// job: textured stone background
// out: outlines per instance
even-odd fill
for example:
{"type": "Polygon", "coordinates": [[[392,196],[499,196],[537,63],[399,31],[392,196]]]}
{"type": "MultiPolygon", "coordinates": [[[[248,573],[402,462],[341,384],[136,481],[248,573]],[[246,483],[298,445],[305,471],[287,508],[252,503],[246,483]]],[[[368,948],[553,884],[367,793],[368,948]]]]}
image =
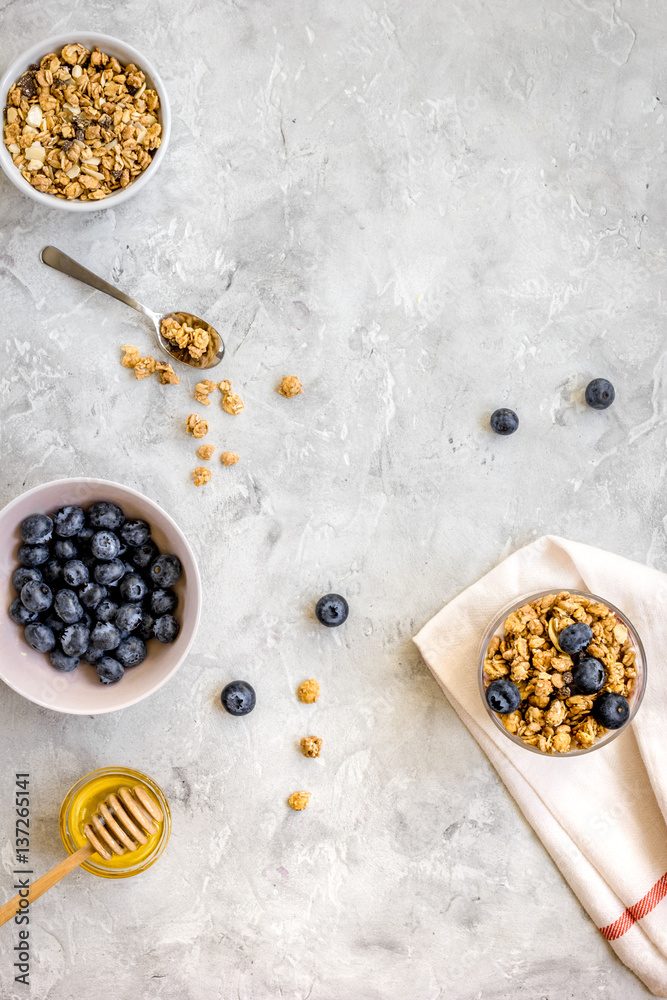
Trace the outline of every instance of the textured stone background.
{"type": "MultiPolygon", "coordinates": [[[[142,877],[115,884],[76,874],[33,907],[33,999],[78,1000],[111,988],[115,1000],[267,1000],[429,1000],[437,998],[637,998],[649,995],[600,937],[423,665],[409,638],[440,606],[508,553],[543,532],[557,532],[667,569],[664,233],[666,12],[647,0],[410,0],[326,0],[130,0],[126,3],[17,0],[1,3],[0,66],[52,31],[94,29],[119,35],[149,54],[164,75],[176,121],[168,156],[154,183],[127,205],[77,219],[35,206],[0,176],[3,341],[0,503],[52,477],[90,475],[122,480],[158,500],[178,520],[197,550],[205,586],[204,616],[194,650],[176,678],[143,705],[102,718],[59,717],[1,689],[0,814],[10,818],[13,772],[32,772],[34,869],[41,871],[60,859],[57,810],[69,785],[90,768],[122,762],[144,768],[164,786],[175,814],[172,841],[162,861],[142,877]],[[141,317],[39,264],[38,251],[53,243],[156,308],[184,307],[211,318],[228,344],[224,371],[246,399],[245,414],[233,419],[211,405],[211,442],[240,452],[243,462],[198,491],[190,483],[195,447],[182,431],[192,389],[137,382],[119,364],[119,343],[152,346],[141,317]],[[259,706],[248,719],[234,720],[219,709],[219,689],[238,676],[256,685],[259,706]],[[313,602],[330,588],[348,595],[352,611],[346,627],[328,632],[313,621],[313,602]],[[586,409],[581,390],[597,374],[617,384],[617,404],[605,414],[586,409]],[[514,438],[498,439],[486,427],[490,411],[501,404],[517,408],[522,424],[514,438]],[[307,676],[318,676],[324,693],[315,708],[298,704],[293,690],[307,676]],[[325,740],[320,762],[300,757],[296,740],[312,731],[325,740]],[[304,382],[304,396],[285,402],[274,389],[288,371],[304,382]],[[291,813],[284,800],[297,787],[314,793],[306,813],[291,813]]],[[[0,994],[13,998],[11,972],[13,933],[0,933],[0,994]]],[[[0,857],[9,886],[11,829],[3,822],[0,857]]]]}

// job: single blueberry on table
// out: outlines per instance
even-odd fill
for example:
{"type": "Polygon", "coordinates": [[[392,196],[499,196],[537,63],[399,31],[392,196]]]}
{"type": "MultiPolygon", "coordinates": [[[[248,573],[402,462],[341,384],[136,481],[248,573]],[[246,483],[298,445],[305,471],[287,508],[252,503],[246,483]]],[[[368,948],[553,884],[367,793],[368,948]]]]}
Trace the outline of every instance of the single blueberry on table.
{"type": "Polygon", "coordinates": [[[166,614],[156,619],[153,626],[154,632],[154,636],[160,643],[171,643],[176,639],[180,630],[180,625],[176,618],[169,614],[166,614]]]}
{"type": "Polygon", "coordinates": [[[106,586],[112,586],[118,582],[123,576],[125,572],[125,566],[123,562],[117,558],[106,562],[99,562],[94,566],[93,574],[95,581],[106,586]]]}
{"type": "Polygon", "coordinates": [[[624,696],[610,692],[605,692],[594,701],[592,713],[595,719],[600,725],[613,730],[621,728],[629,718],[630,710],[628,701],[624,696]]]}
{"type": "Polygon", "coordinates": [[[587,656],[582,656],[572,670],[573,681],[579,691],[583,694],[593,694],[598,692],[603,686],[605,682],[605,669],[603,663],[595,657],[587,656]]]}
{"type": "Polygon", "coordinates": [[[81,507],[72,505],[61,508],[53,514],[53,521],[56,535],[60,537],[70,537],[78,534],[84,526],[85,522],[85,516],[81,507]]]}
{"type": "Polygon", "coordinates": [[[151,611],[156,618],[162,615],[173,612],[178,604],[178,597],[174,590],[159,588],[153,591],[150,598],[150,605],[151,611]]]}
{"type": "Polygon", "coordinates": [[[90,630],[82,623],[76,623],[66,627],[59,637],[60,646],[65,654],[70,657],[81,656],[89,646],[90,630]]]}
{"type": "Polygon", "coordinates": [[[70,672],[78,667],[80,662],[79,657],[71,657],[66,655],[63,651],[58,648],[54,648],[49,654],[50,662],[54,668],[62,672],[70,672]]]}
{"type": "Polygon", "coordinates": [[[596,378],[589,383],[585,392],[585,398],[588,405],[593,408],[598,409],[606,409],[614,402],[615,396],[614,386],[607,379],[601,378],[596,378]]]}
{"type": "Polygon", "coordinates": [[[95,609],[95,615],[98,620],[102,622],[109,622],[113,620],[118,609],[118,604],[109,598],[104,598],[97,606],[95,609]]]}
{"type": "Polygon", "coordinates": [[[507,678],[501,678],[491,682],[486,689],[486,699],[489,706],[496,714],[508,714],[516,710],[521,703],[521,696],[517,687],[512,681],[507,678]]]}
{"type": "Polygon", "coordinates": [[[63,567],[63,579],[66,584],[71,587],[80,587],[89,582],[89,571],[84,562],[78,559],[74,559],[65,563],[63,567]]]}
{"type": "Polygon", "coordinates": [[[96,648],[106,650],[116,649],[122,639],[118,628],[112,622],[98,622],[94,627],[90,636],[90,645],[96,648]]]}
{"type": "Polygon", "coordinates": [[[580,622],[576,622],[568,626],[559,633],[558,638],[558,644],[562,651],[571,655],[581,652],[587,648],[593,641],[593,633],[591,628],[587,624],[580,622]]]}
{"type": "Polygon", "coordinates": [[[182,566],[180,560],[174,554],[164,554],[158,556],[151,565],[150,570],[150,577],[154,584],[164,588],[169,588],[173,587],[180,577],[182,573],[182,566]]]}
{"type": "Polygon", "coordinates": [[[133,548],[143,546],[150,538],[150,526],[143,520],[136,519],[134,520],[126,521],[119,531],[120,536],[124,543],[133,548]]]}
{"type": "Polygon", "coordinates": [[[54,649],[56,644],[56,638],[52,629],[45,624],[39,622],[35,622],[27,625],[24,631],[24,636],[27,643],[37,652],[46,653],[54,649]]]}
{"type": "Polygon", "coordinates": [[[42,571],[45,579],[52,587],[54,587],[62,582],[63,577],[62,576],[63,565],[59,560],[51,559],[44,566],[42,571]]]}
{"type": "Polygon", "coordinates": [[[256,695],[254,689],[249,683],[242,681],[233,681],[226,685],[221,694],[221,701],[223,706],[227,712],[235,716],[242,716],[248,714],[254,709],[256,702],[256,695]]]}
{"type": "Polygon", "coordinates": [[[20,565],[27,567],[35,567],[47,562],[50,554],[47,545],[42,543],[34,545],[23,544],[19,549],[17,555],[20,565]]]}
{"type": "Polygon", "coordinates": [[[37,617],[38,613],[34,611],[30,611],[22,604],[20,597],[16,597],[9,606],[9,616],[17,625],[26,625],[34,621],[37,617]]]}
{"type": "Polygon", "coordinates": [[[56,558],[64,561],[75,559],[79,553],[76,545],[73,540],[68,538],[57,540],[53,547],[54,554],[56,558]]]}
{"type": "Polygon", "coordinates": [[[144,661],[147,655],[147,649],[145,643],[139,638],[135,636],[131,636],[122,641],[117,648],[114,655],[124,667],[133,667],[138,665],[144,661]]]}
{"type": "Polygon", "coordinates": [[[316,605],[315,612],[316,616],[320,623],[327,627],[337,627],[346,621],[349,611],[349,605],[345,598],[338,594],[330,593],[320,598],[316,605]]]}
{"type": "Polygon", "coordinates": [[[52,592],[49,586],[42,581],[31,581],[26,582],[21,590],[21,600],[23,604],[28,610],[39,614],[51,607],[53,600],[52,592]]]}
{"type": "Polygon", "coordinates": [[[142,616],[141,608],[138,604],[132,603],[126,603],[119,607],[114,620],[114,623],[119,630],[128,632],[128,634],[136,629],[141,624],[142,616]]]}
{"type": "Polygon", "coordinates": [[[97,674],[100,680],[104,684],[109,684],[118,682],[124,676],[124,669],[121,663],[114,658],[105,656],[95,664],[97,674]]]}
{"type": "Polygon", "coordinates": [[[504,436],[510,435],[518,429],[519,423],[518,415],[512,410],[507,408],[498,408],[492,414],[490,420],[490,425],[493,431],[498,434],[504,436]]]}
{"type": "Polygon", "coordinates": [[[88,582],[80,587],[78,594],[81,604],[88,609],[95,609],[107,596],[107,588],[95,582],[88,582]]]}
{"type": "Polygon", "coordinates": [[[90,545],[92,555],[98,560],[109,561],[119,556],[121,546],[118,538],[111,530],[100,530],[93,535],[90,545]]]}
{"type": "Polygon", "coordinates": [[[137,568],[142,570],[147,569],[159,553],[154,541],[150,540],[135,549],[132,553],[131,560],[137,568]]]}
{"type": "Polygon", "coordinates": [[[123,524],[125,520],[125,516],[121,508],[117,505],[108,501],[101,501],[92,505],[88,510],[88,519],[90,524],[97,529],[108,529],[112,530],[120,528],[123,524]]]}
{"type": "Polygon", "coordinates": [[[83,609],[74,591],[66,588],[63,588],[56,593],[54,601],[54,609],[57,616],[68,625],[80,621],[83,616],[83,609]]]}
{"type": "Polygon", "coordinates": [[[148,589],[144,580],[137,573],[129,573],[124,576],[119,585],[119,592],[124,601],[131,602],[137,602],[142,601],[146,594],[148,589]]]}
{"type": "Polygon", "coordinates": [[[42,581],[42,573],[38,568],[24,567],[18,567],[14,572],[12,576],[12,583],[16,590],[20,592],[24,584],[29,581],[42,581]]]}
{"type": "Polygon", "coordinates": [[[33,514],[28,517],[22,522],[20,530],[21,537],[25,543],[32,544],[43,543],[49,541],[52,535],[53,527],[53,522],[50,517],[44,514],[33,514]]]}

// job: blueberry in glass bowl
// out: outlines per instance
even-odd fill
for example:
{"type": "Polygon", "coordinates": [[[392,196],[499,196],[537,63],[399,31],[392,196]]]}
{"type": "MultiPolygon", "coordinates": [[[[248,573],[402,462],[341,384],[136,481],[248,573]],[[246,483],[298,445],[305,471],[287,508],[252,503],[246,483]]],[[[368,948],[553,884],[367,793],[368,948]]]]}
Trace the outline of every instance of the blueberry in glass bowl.
{"type": "Polygon", "coordinates": [[[646,657],[641,639],[627,616],[609,601],[583,590],[551,590],[525,596],[506,607],[491,623],[481,642],[478,672],[480,693],[488,714],[496,727],[516,745],[547,757],[573,757],[594,751],[608,744],[625,730],[639,710],[646,686],[646,657]]]}

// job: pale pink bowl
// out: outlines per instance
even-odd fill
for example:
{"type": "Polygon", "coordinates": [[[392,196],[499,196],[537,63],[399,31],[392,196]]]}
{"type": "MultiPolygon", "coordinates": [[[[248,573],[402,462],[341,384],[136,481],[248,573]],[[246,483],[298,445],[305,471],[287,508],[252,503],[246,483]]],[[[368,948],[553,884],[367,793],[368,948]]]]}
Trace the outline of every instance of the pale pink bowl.
{"type": "Polygon", "coordinates": [[[16,498],[0,511],[0,621],[0,678],[15,691],[36,704],[59,712],[81,715],[93,715],[111,712],[136,704],[160,688],[179,668],[188,654],[198,627],[201,609],[201,582],[193,551],[179,527],[157,504],[131,488],[104,480],[84,478],[59,480],[38,486],[16,498]],[[148,644],[148,657],[139,667],[127,669],[122,680],[114,685],[101,685],[93,666],[83,663],[72,673],[60,673],[51,666],[47,655],[33,651],[23,639],[23,629],[9,618],[7,610],[16,593],[10,579],[17,564],[16,554],[21,541],[19,531],[21,522],[29,515],[37,512],[50,514],[58,508],[68,504],[78,504],[86,508],[96,500],[110,500],[120,505],[128,518],[142,518],[150,524],[154,540],[161,551],[176,554],[183,565],[183,574],[175,587],[180,600],[176,614],[181,624],[181,631],[173,644],[161,644],[152,639],[148,644]]]}

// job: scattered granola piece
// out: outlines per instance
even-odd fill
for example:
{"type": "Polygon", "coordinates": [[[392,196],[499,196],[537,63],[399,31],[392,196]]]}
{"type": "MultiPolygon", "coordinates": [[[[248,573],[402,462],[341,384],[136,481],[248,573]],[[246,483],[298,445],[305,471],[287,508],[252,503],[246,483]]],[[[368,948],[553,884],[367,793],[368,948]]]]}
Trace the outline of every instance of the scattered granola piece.
{"type": "Polygon", "coordinates": [[[301,739],[300,743],[302,752],[304,756],[312,758],[317,758],[320,754],[322,743],[322,739],[314,736],[309,736],[301,739]]]}
{"type": "Polygon", "coordinates": [[[125,353],[121,361],[122,365],[127,368],[134,368],[141,360],[141,356],[137,347],[130,345],[121,345],[122,349],[125,353]]]}
{"type": "Polygon", "coordinates": [[[142,358],[133,366],[136,379],[146,378],[154,373],[156,369],[156,363],[152,356],[148,356],[147,358],[142,358]]]}
{"type": "Polygon", "coordinates": [[[194,469],[193,475],[194,485],[198,487],[208,483],[211,479],[211,470],[205,467],[201,466],[194,469]]]}
{"type": "Polygon", "coordinates": [[[244,409],[244,405],[239,395],[231,391],[231,382],[228,380],[223,380],[217,385],[222,394],[222,408],[227,412],[233,415],[237,415],[244,409]]]}
{"type": "Polygon", "coordinates": [[[287,398],[292,398],[302,393],[302,385],[299,379],[293,375],[289,375],[283,377],[278,390],[280,394],[287,398]]]}
{"type": "Polygon", "coordinates": [[[239,454],[232,452],[226,452],[221,453],[221,459],[222,463],[226,466],[230,466],[237,463],[239,460],[239,454]]]}
{"type": "Polygon", "coordinates": [[[297,791],[290,796],[288,802],[292,809],[296,811],[301,811],[307,807],[311,794],[311,793],[304,791],[297,791]]]}
{"type": "Polygon", "coordinates": [[[300,685],[297,692],[299,700],[304,703],[312,703],[316,702],[320,694],[320,685],[316,680],[311,678],[300,685]]]}
{"type": "Polygon", "coordinates": [[[160,361],[156,363],[155,370],[159,373],[161,384],[180,384],[180,378],[175,373],[171,364],[160,361]]]}
{"type": "Polygon", "coordinates": [[[186,433],[192,433],[193,437],[199,439],[204,437],[208,433],[209,427],[207,420],[200,419],[198,415],[193,413],[188,416],[185,426],[186,428],[186,433]]]}
{"type": "Polygon", "coordinates": [[[214,446],[210,444],[202,444],[197,450],[197,456],[203,460],[207,461],[210,460],[215,450],[214,446]]]}
{"type": "Polygon", "coordinates": [[[200,382],[195,386],[194,399],[204,405],[210,405],[209,395],[216,387],[215,382],[209,379],[200,382]]]}

